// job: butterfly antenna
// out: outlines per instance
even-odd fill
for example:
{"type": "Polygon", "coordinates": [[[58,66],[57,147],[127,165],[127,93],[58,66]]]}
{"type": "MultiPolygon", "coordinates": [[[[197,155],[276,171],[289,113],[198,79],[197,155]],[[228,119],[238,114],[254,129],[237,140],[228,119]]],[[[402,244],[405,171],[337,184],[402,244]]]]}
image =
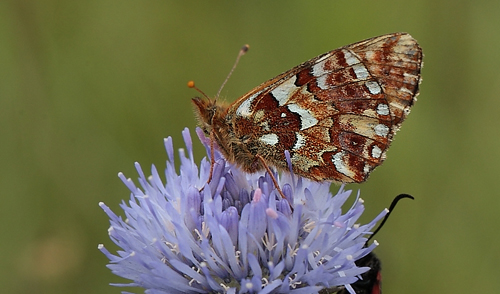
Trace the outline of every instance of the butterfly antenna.
{"type": "Polygon", "coordinates": [[[194,81],[188,81],[187,85],[189,88],[193,88],[194,89],[200,93],[208,100],[210,100],[208,96],[202,91],[198,88],[196,87],[194,81]]]}
{"type": "Polygon", "coordinates": [[[233,66],[225,80],[222,84],[215,98],[217,100],[222,90],[230,77],[235,69],[240,59],[249,49],[249,45],[247,44],[245,44],[240,50],[235,62],[233,66]]]}
{"type": "Polygon", "coordinates": [[[415,198],[414,197],[408,194],[401,194],[397,196],[396,196],[392,202],[389,208],[389,212],[386,214],[384,218],[380,224],[370,237],[368,239],[366,242],[366,244],[373,238],[382,227],[387,220],[390,215],[398,202],[402,199],[405,198],[409,198],[413,200],[415,198]]]}

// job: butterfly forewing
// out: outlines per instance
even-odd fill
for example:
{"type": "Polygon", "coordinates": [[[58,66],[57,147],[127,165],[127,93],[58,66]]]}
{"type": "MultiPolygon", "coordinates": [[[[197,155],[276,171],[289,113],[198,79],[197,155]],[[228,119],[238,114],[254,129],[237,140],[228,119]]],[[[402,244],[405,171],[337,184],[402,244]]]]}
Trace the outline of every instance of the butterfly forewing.
{"type": "Polygon", "coordinates": [[[293,169],[296,174],[319,181],[363,182],[372,170],[383,162],[386,151],[394,135],[409,112],[418,92],[422,59],[422,52],[416,41],[406,33],[396,33],[369,39],[331,51],[308,61],[258,86],[228,107],[215,107],[215,101],[197,102],[200,119],[207,133],[213,132],[215,139],[228,159],[251,173],[263,168],[256,156],[261,155],[268,164],[286,171],[285,149],[290,152],[293,169]],[[213,115],[206,114],[211,105],[215,108],[213,115]]]}

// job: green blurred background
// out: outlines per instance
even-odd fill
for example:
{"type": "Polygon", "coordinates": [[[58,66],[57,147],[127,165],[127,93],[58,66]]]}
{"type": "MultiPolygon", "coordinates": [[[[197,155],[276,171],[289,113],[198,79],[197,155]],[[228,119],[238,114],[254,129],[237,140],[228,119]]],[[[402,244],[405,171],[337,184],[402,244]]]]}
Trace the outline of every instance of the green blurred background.
{"type": "MultiPolygon", "coordinates": [[[[420,98],[388,153],[388,159],[364,184],[348,186],[361,192],[367,206],[365,221],[377,214],[399,193],[411,193],[416,201],[403,201],[377,238],[381,245],[376,251],[384,265],[384,293],[494,293],[500,289],[499,269],[500,255],[500,199],[498,191],[500,158],[499,148],[500,98],[500,0],[333,1],[129,1],[98,0],[76,1],[46,0],[3,0],[0,4],[0,135],[1,239],[0,288],[2,293],[119,293],[122,289],[109,286],[109,282],[124,282],[105,267],[107,260],[96,248],[100,242],[115,251],[107,234],[108,220],[97,204],[102,200],[118,213],[118,202],[129,197],[129,192],[117,177],[119,170],[135,180],[134,161],[140,162],[146,171],[153,162],[162,170],[166,159],[162,138],[172,135],[176,148],[182,147],[181,130],[186,126],[194,130],[195,123],[190,98],[198,94],[185,86],[191,78],[208,94],[214,96],[229,71],[241,46],[247,42],[251,48],[222,92],[222,96],[231,101],[268,79],[308,59],[335,48],[373,36],[399,31],[409,32],[420,42],[425,54],[420,98]]],[[[197,160],[204,154],[200,144],[196,143],[197,160]]]]}

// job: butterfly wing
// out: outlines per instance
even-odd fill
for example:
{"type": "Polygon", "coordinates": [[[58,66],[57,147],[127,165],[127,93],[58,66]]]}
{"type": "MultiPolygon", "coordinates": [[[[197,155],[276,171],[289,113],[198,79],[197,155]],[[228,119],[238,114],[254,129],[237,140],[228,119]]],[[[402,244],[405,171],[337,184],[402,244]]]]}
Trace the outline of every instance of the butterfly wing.
{"type": "Polygon", "coordinates": [[[363,182],[374,168],[381,164],[385,158],[385,153],[394,135],[409,112],[417,94],[420,80],[420,70],[422,63],[422,51],[416,41],[407,33],[395,33],[369,39],[331,51],[308,61],[260,85],[236,101],[228,110],[227,116],[232,123],[235,137],[246,143],[249,151],[253,154],[259,154],[269,163],[280,169],[287,169],[284,151],[289,150],[295,173],[319,181],[326,180],[342,182],[363,182]]]}

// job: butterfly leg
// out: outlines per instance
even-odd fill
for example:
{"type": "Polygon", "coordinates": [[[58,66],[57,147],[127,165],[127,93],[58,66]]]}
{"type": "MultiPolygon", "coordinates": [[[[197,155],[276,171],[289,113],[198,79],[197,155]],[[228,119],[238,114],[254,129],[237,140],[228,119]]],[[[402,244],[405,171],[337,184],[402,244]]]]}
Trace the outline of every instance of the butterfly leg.
{"type": "MultiPolygon", "coordinates": [[[[213,132],[211,132],[210,135],[210,156],[211,162],[209,175],[208,179],[206,183],[208,184],[211,182],[213,175],[214,168],[215,162],[215,157],[214,159],[215,154],[214,149],[214,140],[215,140],[213,132]]],[[[200,192],[203,191],[204,187],[200,188],[202,189],[199,189],[200,192]]]]}
{"type": "Polygon", "coordinates": [[[283,199],[287,199],[279,186],[277,181],[268,165],[267,164],[265,160],[261,155],[257,154],[256,157],[259,159],[266,170],[267,172],[270,176],[274,184],[275,188],[276,188],[283,199]]]}
{"type": "Polygon", "coordinates": [[[215,142],[214,131],[210,132],[210,151],[211,163],[209,176],[207,182],[208,183],[210,183],[212,179],[213,175],[214,168],[215,162],[214,142],[214,140],[215,142]]]}

